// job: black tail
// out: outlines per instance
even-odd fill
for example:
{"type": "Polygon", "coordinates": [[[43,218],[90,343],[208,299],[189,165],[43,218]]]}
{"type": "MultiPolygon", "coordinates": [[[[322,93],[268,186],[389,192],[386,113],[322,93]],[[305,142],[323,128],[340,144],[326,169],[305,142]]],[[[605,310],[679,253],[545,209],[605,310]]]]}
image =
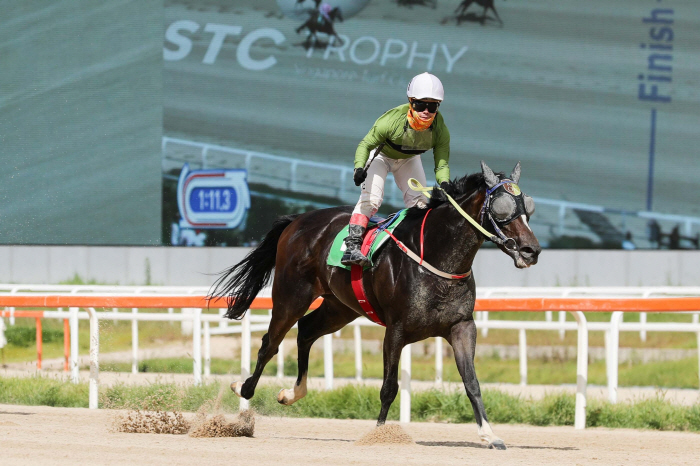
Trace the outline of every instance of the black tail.
{"type": "Polygon", "coordinates": [[[220,276],[212,286],[212,290],[209,294],[209,298],[219,297],[227,299],[228,310],[225,316],[230,319],[240,319],[248,309],[259,292],[269,282],[272,271],[275,265],[278,241],[283,231],[298,215],[289,215],[278,218],[261,243],[253,250],[239,263],[221,272],[220,276]]]}

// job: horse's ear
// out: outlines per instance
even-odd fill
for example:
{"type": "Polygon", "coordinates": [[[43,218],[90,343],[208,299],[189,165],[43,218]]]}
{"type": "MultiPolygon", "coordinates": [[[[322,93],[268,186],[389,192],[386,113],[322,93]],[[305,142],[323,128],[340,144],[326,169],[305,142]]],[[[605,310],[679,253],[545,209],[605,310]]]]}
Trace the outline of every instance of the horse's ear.
{"type": "Polygon", "coordinates": [[[521,175],[521,165],[519,161],[514,168],[510,178],[515,184],[517,184],[521,175]]]}
{"type": "Polygon", "coordinates": [[[483,175],[488,187],[491,188],[499,183],[499,179],[490,168],[489,168],[482,159],[481,166],[483,175]]]}

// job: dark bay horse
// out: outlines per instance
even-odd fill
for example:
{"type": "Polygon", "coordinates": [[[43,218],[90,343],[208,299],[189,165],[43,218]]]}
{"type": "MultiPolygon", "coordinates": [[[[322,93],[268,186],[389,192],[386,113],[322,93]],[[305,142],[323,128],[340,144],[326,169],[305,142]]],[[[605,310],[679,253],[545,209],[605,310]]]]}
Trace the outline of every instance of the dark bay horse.
{"type": "Polygon", "coordinates": [[[456,9],[454,13],[456,14],[458,25],[462,19],[466,17],[466,11],[469,6],[474,3],[484,8],[479,22],[483,25],[487,17],[486,14],[489,9],[493,11],[500,24],[503,25],[503,22],[495,9],[494,0],[463,0],[460,4],[456,9]]]}
{"type": "MultiPolygon", "coordinates": [[[[327,265],[326,260],[335,236],[348,222],[353,207],[337,207],[282,217],[277,220],[262,242],[239,263],[224,271],[213,286],[210,296],[226,298],[228,302],[227,318],[240,319],[270,277],[274,266],[275,274],[272,290],[273,308],[268,333],[263,336],[254,373],[244,382],[235,382],[230,387],[239,396],[250,399],[266,364],[277,353],[279,345],[292,326],[298,322],[298,377],[293,388],[280,391],[277,401],[288,406],[305,396],[310,348],[318,338],[341,329],[364,313],[351,289],[351,274],[347,270],[327,265]],[[321,306],[307,315],[308,306],[319,296],[324,297],[321,306]]],[[[474,358],[477,333],[473,315],[475,300],[475,282],[472,274],[463,279],[449,279],[433,274],[408,257],[393,241],[389,241],[374,259],[374,266],[364,272],[363,281],[367,297],[386,327],[383,349],[384,369],[380,411],[377,425],[384,425],[390,406],[398,393],[398,369],[401,350],[405,345],[433,337],[444,337],[453,348],[457,366],[474,411],[480,437],[491,447],[505,450],[505,444],[493,432],[488,422],[474,366],[474,358]]],[[[532,199],[522,194],[516,183],[521,175],[519,163],[506,183],[503,173],[494,174],[482,161],[482,171],[451,182],[448,191],[460,207],[474,219],[483,218],[483,226],[491,233],[500,232],[507,240],[499,246],[513,260],[516,267],[525,268],[536,263],[541,248],[527,221],[534,210],[532,199]]],[[[431,210],[424,226],[424,259],[438,269],[453,274],[463,274],[469,271],[485,236],[469,223],[445,197],[438,188],[433,188],[428,206],[431,210]]],[[[428,210],[412,207],[393,233],[413,252],[420,250],[422,222],[428,210]]]]}
{"type": "Polygon", "coordinates": [[[325,33],[329,38],[334,37],[338,45],[342,45],[342,40],[335,30],[334,25],[336,21],[344,21],[340,7],[331,8],[326,4],[322,4],[318,6],[320,2],[316,2],[317,4],[317,10],[311,11],[308,19],[300,26],[295,30],[298,35],[303,29],[307,29],[309,33],[304,44],[311,45],[313,40],[314,45],[318,40],[317,33],[325,33]]]}

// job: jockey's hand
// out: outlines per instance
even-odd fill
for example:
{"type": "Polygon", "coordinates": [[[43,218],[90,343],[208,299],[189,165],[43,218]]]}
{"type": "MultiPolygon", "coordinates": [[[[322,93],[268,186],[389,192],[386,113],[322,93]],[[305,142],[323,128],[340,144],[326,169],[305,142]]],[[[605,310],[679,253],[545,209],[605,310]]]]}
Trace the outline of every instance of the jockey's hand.
{"type": "Polygon", "coordinates": [[[449,183],[446,181],[444,181],[440,183],[440,187],[443,191],[447,191],[449,187],[449,183]]]}
{"type": "Polygon", "coordinates": [[[354,182],[356,186],[360,186],[365,180],[367,176],[367,174],[364,168],[356,168],[354,172],[353,179],[354,182]]]}

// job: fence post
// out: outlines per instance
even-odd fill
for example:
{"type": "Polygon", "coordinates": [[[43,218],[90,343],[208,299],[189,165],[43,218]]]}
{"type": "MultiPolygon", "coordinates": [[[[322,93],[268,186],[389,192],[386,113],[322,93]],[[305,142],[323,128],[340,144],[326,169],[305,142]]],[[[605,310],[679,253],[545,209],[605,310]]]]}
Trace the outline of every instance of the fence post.
{"type": "Polygon", "coordinates": [[[559,219],[559,223],[558,228],[559,232],[559,236],[563,236],[564,230],[564,225],[566,213],[566,208],[565,204],[561,203],[559,207],[559,216],[558,214],[559,219]]]}
{"type": "Polygon", "coordinates": [[[619,337],[620,327],[623,317],[623,312],[617,311],[612,313],[611,318],[611,322],[608,341],[609,347],[607,362],[609,368],[608,373],[608,398],[611,403],[617,403],[618,379],[619,353],[619,337]]]}
{"type": "Polygon", "coordinates": [[[195,308],[192,316],[193,324],[193,361],[194,383],[195,386],[200,386],[202,383],[202,354],[201,347],[202,325],[201,316],[202,312],[202,308],[195,308]]]}
{"type": "Polygon", "coordinates": [[[575,429],[585,429],[586,423],[586,410],[587,400],[586,402],[588,351],[588,334],[586,317],[582,311],[571,311],[578,324],[577,359],[577,387],[575,407],[575,429]]]}
{"type": "Polygon", "coordinates": [[[71,307],[69,310],[70,316],[70,333],[71,355],[71,360],[70,364],[71,368],[71,381],[76,384],[79,383],[79,370],[78,353],[79,349],[78,344],[78,316],[79,308],[75,307],[71,307]]]}
{"type": "Polygon", "coordinates": [[[64,329],[64,372],[68,372],[70,365],[70,328],[69,319],[63,319],[64,329]]]}
{"type": "Polygon", "coordinates": [[[90,351],[89,355],[90,363],[89,394],[89,409],[98,409],[99,379],[99,326],[98,315],[94,308],[87,308],[90,320],[90,351]]]}
{"type": "MultiPolygon", "coordinates": [[[[645,323],[646,325],[647,319],[647,313],[645,312],[641,312],[640,315],[640,323],[643,327],[645,323]]],[[[640,339],[642,342],[646,342],[647,338],[647,334],[646,330],[640,330],[640,339]]]]}
{"type": "MultiPolygon", "coordinates": [[[[138,373],[138,347],[139,349],[138,340],[138,322],[136,318],[132,318],[132,373],[134,374],[138,373]]],[[[132,314],[134,315],[138,314],[138,308],[132,308],[132,314]]]]}
{"type": "Polygon", "coordinates": [[[297,170],[298,162],[297,160],[293,160],[291,163],[290,172],[291,176],[290,185],[290,191],[295,192],[297,191],[296,174],[297,170]]]}
{"type": "Polygon", "coordinates": [[[220,320],[218,326],[220,328],[227,328],[228,326],[228,319],[224,318],[224,314],[228,311],[226,310],[228,309],[222,308],[218,310],[218,314],[220,318],[220,320]]]}
{"type": "MultiPolygon", "coordinates": [[[[562,324],[566,322],[566,312],[564,311],[559,311],[559,324],[560,322],[562,324]]],[[[560,340],[564,340],[565,336],[565,330],[562,328],[559,332],[560,340]]]]}
{"type": "Polygon", "coordinates": [[[435,360],[436,372],[435,385],[440,386],[443,382],[443,341],[442,337],[435,337],[435,360]]]}
{"type": "Polygon", "coordinates": [[[356,374],[355,377],[356,381],[361,382],[363,377],[362,368],[362,349],[361,330],[359,325],[354,325],[354,338],[355,360],[355,370],[356,374]]]}
{"type": "Polygon", "coordinates": [[[402,349],[400,362],[401,368],[400,404],[400,423],[409,423],[411,419],[411,388],[410,384],[411,380],[411,345],[409,344],[402,349]]]}
{"type": "Polygon", "coordinates": [[[342,169],[340,172],[339,188],[338,193],[338,199],[344,201],[346,188],[345,190],[346,176],[346,170],[342,169]]]}
{"type": "Polygon", "coordinates": [[[204,329],[204,377],[210,377],[211,373],[210,367],[211,363],[210,326],[209,321],[203,321],[204,329]]]}
{"type": "Polygon", "coordinates": [[[333,347],[332,334],[324,335],[324,367],[325,389],[329,390],[333,389],[333,347]]]}
{"type": "Polygon", "coordinates": [[[36,318],[36,337],[37,359],[37,370],[42,370],[42,354],[43,348],[42,329],[42,325],[41,318],[36,318]]]}
{"type": "MultiPolygon", "coordinates": [[[[245,382],[248,378],[250,374],[251,346],[251,339],[250,316],[249,318],[250,309],[244,315],[241,321],[241,381],[245,382]]],[[[240,397],[239,408],[242,411],[248,409],[249,405],[249,401],[242,397],[240,397]]]]}
{"type": "Polygon", "coordinates": [[[284,377],[284,338],[280,343],[278,348],[277,359],[277,369],[276,376],[279,380],[284,377]]]}
{"type": "Polygon", "coordinates": [[[527,349],[526,332],[524,328],[519,329],[519,351],[520,385],[525,387],[527,384],[527,375],[528,371],[527,364],[527,349]]]}
{"type": "Polygon", "coordinates": [[[206,169],[208,168],[207,161],[208,146],[207,145],[203,145],[201,154],[202,164],[202,169],[206,169]]]}

